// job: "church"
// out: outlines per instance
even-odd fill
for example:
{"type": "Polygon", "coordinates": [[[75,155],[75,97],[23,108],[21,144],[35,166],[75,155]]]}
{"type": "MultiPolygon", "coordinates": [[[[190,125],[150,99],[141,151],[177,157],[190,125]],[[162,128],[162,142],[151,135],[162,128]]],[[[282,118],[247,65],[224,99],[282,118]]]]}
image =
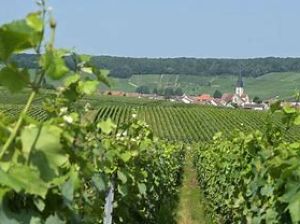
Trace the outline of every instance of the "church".
{"type": "Polygon", "coordinates": [[[235,92],[234,94],[230,93],[224,93],[221,99],[222,104],[225,106],[233,106],[235,105],[239,107],[244,107],[245,104],[249,104],[250,102],[249,96],[245,93],[244,88],[244,84],[242,79],[242,75],[241,72],[236,83],[235,92]]]}
{"type": "Polygon", "coordinates": [[[250,102],[249,97],[244,91],[244,84],[243,82],[241,72],[240,74],[236,84],[235,93],[232,98],[232,103],[237,105],[240,106],[244,106],[244,104],[246,104],[250,102]]]}

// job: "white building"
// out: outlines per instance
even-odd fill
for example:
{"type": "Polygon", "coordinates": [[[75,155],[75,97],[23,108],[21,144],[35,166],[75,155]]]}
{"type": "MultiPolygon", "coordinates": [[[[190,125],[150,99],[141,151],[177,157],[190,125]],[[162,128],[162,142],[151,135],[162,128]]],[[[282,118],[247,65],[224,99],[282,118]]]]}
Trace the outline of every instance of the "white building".
{"type": "Polygon", "coordinates": [[[244,84],[243,82],[241,72],[238,79],[238,80],[236,84],[235,93],[232,98],[232,103],[237,104],[239,106],[243,106],[244,104],[248,104],[250,101],[249,97],[244,91],[244,84]]]}

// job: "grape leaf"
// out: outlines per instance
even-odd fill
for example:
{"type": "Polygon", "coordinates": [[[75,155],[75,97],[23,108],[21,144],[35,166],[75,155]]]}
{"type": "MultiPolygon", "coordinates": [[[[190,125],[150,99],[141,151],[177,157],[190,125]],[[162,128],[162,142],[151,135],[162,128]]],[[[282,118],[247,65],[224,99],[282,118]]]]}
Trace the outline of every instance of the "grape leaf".
{"type": "Polygon", "coordinates": [[[61,129],[55,126],[51,125],[45,125],[40,129],[36,126],[32,125],[27,127],[23,130],[21,139],[23,147],[23,151],[30,152],[30,161],[33,166],[38,167],[41,173],[41,177],[46,181],[52,180],[55,176],[59,175],[59,168],[66,164],[68,160],[68,156],[64,151],[60,142],[60,138],[62,133],[61,129]]]}
{"type": "Polygon", "coordinates": [[[47,76],[55,80],[57,80],[61,78],[66,75],[69,71],[69,70],[65,64],[63,57],[65,55],[65,51],[61,50],[55,50],[51,48],[47,48],[46,52],[45,53],[41,58],[40,61],[40,65],[45,69],[46,73],[47,76]]]}
{"type": "Polygon", "coordinates": [[[5,186],[11,187],[13,189],[17,192],[24,190],[26,193],[35,194],[45,198],[48,188],[47,184],[41,179],[39,175],[39,171],[30,167],[23,165],[19,165],[19,164],[11,167],[8,172],[4,172],[1,168],[0,171],[0,183],[5,186]]]}
{"type": "Polygon", "coordinates": [[[46,224],[65,224],[66,222],[60,219],[57,215],[57,214],[53,215],[52,215],[48,217],[45,223],[46,224]]]}
{"type": "Polygon", "coordinates": [[[91,81],[87,81],[81,82],[79,84],[79,88],[80,92],[84,94],[89,95],[93,94],[97,89],[99,84],[99,82],[95,80],[91,81]]]}
{"type": "Polygon", "coordinates": [[[108,134],[109,134],[114,130],[115,126],[115,125],[110,118],[104,121],[100,121],[102,122],[98,123],[97,127],[100,128],[103,133],[108,134]]]}
{"type": "Polygon", "coordinates": [[[118,170],[117,173],[118,179],[121,180],[121,181],[124,185],[127,181],[127,178],[125,174],[121,171],[118,170]]]}
{"type": "Polygon", "coordinates": [[[40,12],[38,12],[29,14],[25,20],[20,20],[14,21],[8,24],[6,24],[0,27],[0,59],[6,61],[10,57],[13,52],[21,51],[35,47],[39,44],[42,38],[42,32],[43,24],[42,20],[40,16],[40,12]]]}
{"type": "Polygon", "coordinates": [[[29,81],[29,75],[27,71],[28,70],[18,70],[17,68],[11,67],[5,67],[0,70],[0,84],[7,87],[12,92],[17,92],[23,89],[29,81]]]}
{"type": "Polygon", "coordinates": [[[296,125],[300,125],[300,115],[299,115],[295,118],[294,123],[296,125]]]}

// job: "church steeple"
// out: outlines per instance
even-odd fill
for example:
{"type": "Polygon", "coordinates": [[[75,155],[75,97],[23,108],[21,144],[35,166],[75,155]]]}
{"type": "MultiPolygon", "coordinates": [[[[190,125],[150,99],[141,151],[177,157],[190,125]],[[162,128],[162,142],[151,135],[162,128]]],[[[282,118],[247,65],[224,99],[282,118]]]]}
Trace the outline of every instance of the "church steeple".
{"type": "Polygon", "coordinates": [[[240,69],[239,77],[236,84],[236,87],[239,87],[243,88],[244,87],[242,77],[242,72],[240,69]]]}
{"type": "Polygon", "coordinates": [[[237,95],[242,96],[244,92],[244,84],[242,78],[242,70],[240,65],[240,71],[238,79],[236,85],[236,91],[235,91],[237,95]]]}

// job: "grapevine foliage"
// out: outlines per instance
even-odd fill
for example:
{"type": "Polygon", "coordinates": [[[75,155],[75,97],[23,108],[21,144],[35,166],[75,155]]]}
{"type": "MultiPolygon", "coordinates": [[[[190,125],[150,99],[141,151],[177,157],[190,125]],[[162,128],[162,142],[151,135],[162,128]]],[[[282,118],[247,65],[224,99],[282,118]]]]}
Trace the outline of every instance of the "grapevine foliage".
{"type": "Polygon", "coordinates": [[[276,111],[281,110],[283,114],[283,122],[287,125],[284,127],[279,127],[270,122],[265,132],[257,131],[247,134],[238,131],[229,138],[225,137],[220,133],[215,136],[212,144],[202,145],[199,149],[196,156],[195,163],[198,168],[199,180],[206,196],[210,202],[216,222],[227,223],[300,223],[300,190],[299,186],[300,174],[300,142],[286,142],[283,137],[284,132],[293,125],[299,125],[300,114],[296,109],[287,107],[280,108],[280,103],[276,103],[271,108],[272,117],[276,111]]]}
{"type": "Polygon", "coordinates": [[[6,24],[0,27],[0,60],[3,64],[0,73],[0,84],[5,86],[13,93],[26,89],[31,91],[27,101],[19,116],[16,120],[7,118],[4,114],[0,114],[0,223],[43,223],[47,224],[58,223],[102,223],[104,210],[105,198],[108,191],[113,184],[115,191],[115,199],[113,203],[113,223],[172,223],[172,213],[176,203],[176,189],[180,182],[183,159],[183,146],[160,141],[154,137],[147,125],[133,117],[128,123],[117,126],[110,120],[96,120],[93,111],[77,102],[85,96],[92,94],[96,91],[100,82],[107,83],[107,71],[94,68],[89,65],[88,58],[72,54],[73,64],[72,70],[67,66],[64,56],[71,53],[65,50],[54,48],[54,42],[56,23],[43,2],[40,3],[41,11],[29,14],[25,19],[6,24]],[[47,115],[43,119],[35,120],[29,113],[32,104],[48,79],[59,80],[64,80],[64,85],[41,98],[43,110],[47,115]],[[32,76],[26,69],[18,68],[11,60],[12,54],[30,49],[41,55],[38,68],[32,76]],[[44,36],[48,19],[51,36],[48,42],[44,36]]]}

